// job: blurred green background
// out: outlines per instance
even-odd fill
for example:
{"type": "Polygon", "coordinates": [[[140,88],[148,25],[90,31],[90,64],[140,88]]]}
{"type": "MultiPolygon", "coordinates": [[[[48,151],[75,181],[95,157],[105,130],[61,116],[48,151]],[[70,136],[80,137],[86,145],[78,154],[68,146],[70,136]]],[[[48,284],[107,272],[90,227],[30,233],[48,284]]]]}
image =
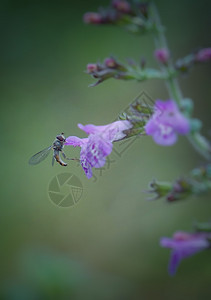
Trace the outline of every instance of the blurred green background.
{"type": "MultiPolygon", "coordinates": [[[[169,251],[159,246],[160,236],[170,236],[177,230],[190,230],[194,220],[203,221],[210,219],[210,195],[169,205],[163,200],[148,203],[143,192],[154,177],[160,180],[173,180],[182,174],[186,174],[195,166],[203,162],[183,137],[174,147],[161,147],[152,142],[152,138],[143,137],[136,140],[120,158],[113,154],[114,163],[100,175],[96,171],[97,181],[87,179],[82,170],[75,162],[69,162],[68,167],[64,169],[56,163],[52,169],[51,158],[34,167],[28,165],[29,157],[51,144],[57,134],[63,131],[67,135],[85,136],[77,127],[77,123],[102,125],[113,121],[142,90],[154,98],[167,99],[168,95],[163,82],[156,80],[142,83],[110,80],[94,88],[87,87],[94,80],[84,73],[87,63],[95,62],[113,54],[121,60],[132,57],[139,61],[142,56],[146,57],[148,66],[156,66],[152,53],[153,43],[150,37],[133,36],[119,28],[86,26],[81,20],[85,11],[96,11],[99,5],[108,5],[108,1],[53,1],[1,0],[1,49],[2,71],[1,84],[2,88],[1,109],[1,181],[2,185],[1,208],[1,299],[15,300],[24,299],[122,299],[203,299],[211,297],[211,266],[209,250],[183,261],[174,279],[167,275],[169,251]],[[62,208],[53,204],[48,197],[48,186],[53,177],[64,172],[70,172],[79,178],[83,186],[83,195],[78,204],[68,208],[62,208]]],[[[156,1],[163,22],[167,28],[167,35],[173,58],[178,58],[197,48],[210,46],[210,1],[156,1]]],[[[195,116],[204,120],[204,133],[208,135],[210,128],[210,69],[208,65],[199,66],[180,80],[185,96],[195,100],[195,116]]],[[[70,157],[79,156],[79,150],[66,147],[65,152],[70,157]]]]}

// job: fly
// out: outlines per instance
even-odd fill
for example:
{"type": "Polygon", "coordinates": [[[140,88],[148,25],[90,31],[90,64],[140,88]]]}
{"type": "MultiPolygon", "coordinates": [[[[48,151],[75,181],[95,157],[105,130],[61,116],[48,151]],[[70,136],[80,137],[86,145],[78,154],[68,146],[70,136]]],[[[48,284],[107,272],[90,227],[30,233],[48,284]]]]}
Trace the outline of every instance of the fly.
{"type": "MultiPolygon", "coordinates": [[[[53,166],[55,159],[60,165],[64,166],[66,166],[68,165],[64,162],[62,160],[60,156],[60,151],[65,159],[68,159],[64,154],[63,150],[66,139],[63,132],[59,135],[57,135],[55,140],[52,145],[46,148],[32,156],[29,160],[29,164],[31,165],[35,165],[40,163],[41,162],[45,159],[46,159],[49,154],[52,149],[53,151],[53,155],[52,164],[53,166]]],[[[68,160],[73,160],[75,159],[70,159],[68,160]]]]}

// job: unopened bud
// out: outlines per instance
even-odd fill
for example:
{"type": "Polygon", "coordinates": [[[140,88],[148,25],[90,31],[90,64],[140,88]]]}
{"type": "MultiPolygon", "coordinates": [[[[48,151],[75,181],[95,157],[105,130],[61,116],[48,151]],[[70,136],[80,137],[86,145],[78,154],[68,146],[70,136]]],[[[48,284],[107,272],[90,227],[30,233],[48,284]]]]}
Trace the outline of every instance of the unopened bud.
{"type": "Polygon", "coordinates": [[[167,201],[172,202],[177,200],[181,200],[187,197],[192,191],[192,186],[189,181],[188,179],[179,179],[174,183],[173,188],[171,191],[167,196],[167,201]]]}
{"type": "Polygon", "coordinates": [[[91,63],[87,65],[87,73],[92,73],[98,70],[98,68],[97,64],[96,64],[91,63]]]}
{"type": "Polygon", "coordinates": [[[83,17],[83,21],[87,24],[101,24],[102,22],[102,16],[98,13],[92,12],[89,12],[85,13],[83,17]]]}
{"type": "Polygon", "coordinates": [[[162,49],[156,49],[154,53],[154,55],[157,61],[161,63],[166,64],[168,62],[169,58],[169,53],[168,49],[164,48],[160,48],[162,49]]]}
{"type": "Polygon", "coordinates": [[[150,191],[149,189],[148,193],[153,193],[155,194],[154,197],[147,199],[150,200],[155,200],[167,195],[172,188],[172,184],[169,182],[159,182],[155,180],[151,182],[149,186],[150,187],[150,191]]]}
{"type": "Polygon", "coordinates": [[[211,60],[211,48],[205,48],[201,50],[196,54],[196,61],[201,62],[206,62],[210,60],[211,60]]]}
{"type": "Polygon", "coordinates": [[[123,13],[129,13],[131,10],[130,3],[124,0],[113,0],[112,2],[112,6],[119,11],[123,13]]]}
{"type": "Polygon", "coordinates": [[[114,58],[110,57],[111,58],[106,58],[104,61],[105,66],[109,68],[116,68],[118,64],[117,63],[114,58]]]}

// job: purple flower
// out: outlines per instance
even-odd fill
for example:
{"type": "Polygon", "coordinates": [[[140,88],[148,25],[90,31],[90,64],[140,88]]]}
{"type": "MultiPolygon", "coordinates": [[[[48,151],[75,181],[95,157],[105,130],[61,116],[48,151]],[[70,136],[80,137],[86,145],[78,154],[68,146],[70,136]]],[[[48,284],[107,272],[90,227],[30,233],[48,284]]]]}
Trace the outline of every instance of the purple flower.
{"type": "Polygon", "coordinates": [[[113,0],[112,3],[113,7],[123,13],[128,13],[132,10],[131,9],[130,3],[124,0],[113,0]]]}
{"type": "Polygon", "coordinates": [[[172,100],[164,101],[156,100],[154,108],[154,113],[147,123],[145,127],[146,134],[153,136],[154,141],[158,144],[165,146],[169,146],[174,144],[177,140],[177,134],[185,135],[189,133],[190,127],[188,119],[180,112],[178,107],[176,103],[172,100]]]}
{"type": "Polygon", "coordinates": [[[122,121],[117,121],[107,125],[98,126],[91,124],[86,125],[78,124],[78,127],[84,131],[89,135],[87,138],[80,138],[73,136],[69,136],[66,140],[65,145],[71,145],[75,147],[77,146],[81,147],[80,158],[81,165],[84,170],[87,177],[90,178],[92,177],[92,167],[99,168],[103,167],[106,161],[106,158],[112,151],[113,146],[112,142],[122,139],[125,135],[123,131],[131,128],[132,126],[130,122],[126,120],[122,121]]]}
{"type": "Polygon", "coordinates": [[[211,60],[211,48],[203,48],[205,49],[201,49],[196,55],[196,61],[201,62],[205,62],[211,60]]]}
{"type": "Polygon", "coordinates": [[[169,53],[168,49],[164,48],[159,48],[161,49],[156,49],[154,53],[154,55],[157,61],[161,63],[166,64],[168,61],[169,57],[169,53]]]}
{"type": "Polygon", "coordinates": [[[87,134],[93,134],[95,135],[98,134],[100,135],[106,140],[112,141],[111,142],[120,140],[124,138],[125,136],[124,131],[131,128],[133,126],[132,125],[129,121],[125,120],[118,120],[120,121],[116,121],[107,125],[98,126],[91,124],[84,125],[80,124],[77,126],[87,134]]]}
{"type": "Polygon", "coordinates": [[[85,13],[83,17],[83,21],[87,24],[101,24],[103,21],[102,17],[100,13],[90,12],[86,12],[88,13],[85,13]]]}
{"type": "Polygon", "coordinates": [[[203,233],[203,232],[191,234],[192,233],[182,232],[177,232],[173,235],[173,239],[165,237],[161,238],[160,242],[160,246],[170,248],[172,249],[168,270],[170,275],[174,275],[181,260],[197,253],[210,247],[210,243],[208,239],[211,239],[211,233],[203,233]]]}

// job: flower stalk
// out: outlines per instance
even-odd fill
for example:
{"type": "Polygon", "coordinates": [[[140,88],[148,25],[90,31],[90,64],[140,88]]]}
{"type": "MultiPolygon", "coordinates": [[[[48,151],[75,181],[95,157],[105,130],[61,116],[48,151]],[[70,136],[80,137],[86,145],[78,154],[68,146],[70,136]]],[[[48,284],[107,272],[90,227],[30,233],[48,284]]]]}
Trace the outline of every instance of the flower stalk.
{"type": "MultiPolygon", "coordinates": [[[[177,103],[180,108],[182,104],[183,96],[177,79],[175,76],[171,76],[175,71],[170,57],[167,64],[159,63],[161,70],[167,75],[165,81],[170,97],[174,99],[177,103]]],[[[207,160],[211,160],[211,146],[209,141],[203,136],[201,134],[198,130],[192,130],[187,136],[194,149],[207,160]]],[[[154,40],[156,49],[163,48],[168,50],[167,41],[165,35],[164,30],[157,30],[154,36],[154,40]]],[[[163,27],[161,23],[159,15],[155,5],[152,2],[151,7],[151,13],[157,27],[158,29],[163,27]]]]}

